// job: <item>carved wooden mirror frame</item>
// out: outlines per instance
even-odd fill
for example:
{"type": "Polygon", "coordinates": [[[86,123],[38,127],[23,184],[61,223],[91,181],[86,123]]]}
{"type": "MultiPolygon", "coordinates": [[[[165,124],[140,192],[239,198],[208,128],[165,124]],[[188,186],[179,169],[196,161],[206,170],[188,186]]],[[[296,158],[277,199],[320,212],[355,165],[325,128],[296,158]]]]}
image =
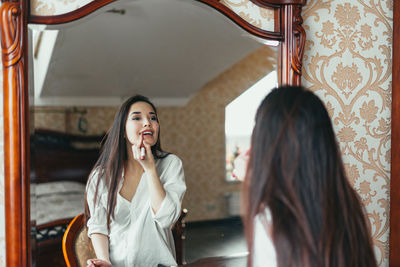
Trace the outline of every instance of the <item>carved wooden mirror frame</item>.
{"type": "MultiPolygon", "coordinates": [[[[29,169],[29,120],[28,78],[27,31],[28,23],[55,24],[70,22],[79,19],[116,0],[96,0],[72,12],[56,16],[29,16],[29,0],[1,0],[1,38],[3,71],[4,139],[5,208],[6,256],[6,267],[25,267],[31,264],[30,236],[29,169]]],[[[275,32],[262,30],[250,24],[217,0],[198,0],[219,11],[248,32],[261,38],[280,41],[278,72],[279,84],[301,85],[301,73],[302,59],[306,37],[302,24],[301,9],[307,0],[250,0],[256,5],[267,8],[275,7],[275,32]]],[[[391,208],[390,261],[391,265],[400,265],[400,249],[398,245],[400,238],[400,223],[393,223],[400,220],[400,186],[398,182],[400,170],[400,144],[397,140],[400,134],[400,111],[396,109],[400,104],[400,99],[397,95],[400,85],[399,56],[394,49],[393,58],[394,69],[393,76],[392,149],[391,190],[391,208]]],[[[399,3],[395,3],[394,14],[394,47],[399,44],[399,14],[400,10],[399,3]]]]}

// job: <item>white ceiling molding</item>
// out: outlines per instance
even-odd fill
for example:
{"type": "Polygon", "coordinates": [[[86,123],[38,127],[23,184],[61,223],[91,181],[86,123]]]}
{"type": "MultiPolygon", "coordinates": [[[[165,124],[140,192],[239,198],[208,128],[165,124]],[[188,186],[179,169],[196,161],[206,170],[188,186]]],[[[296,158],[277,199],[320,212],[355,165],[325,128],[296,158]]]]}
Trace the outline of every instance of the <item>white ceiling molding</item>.
{"type": "Polygon", "coordinates": [[[35,97],[34,102],[34,106],[94,106],[92,107],[99,106],[120,106],[124,99],[120,97],[94,97],[88,96],[84,97],[80,96],[70,97],[64,97],[57,96],[53,97],[35,97]]]}
{"type": "MultiPolygon", "coordinates": [[[[119,106],[128,98],[124,97],[84,97],[80,96],[72,97],[61,97],[57,96],[55,97],[38,97],[33,100],[35,106],[90,106],[94,107],[99,106],[108,106],[112,107],[115,106],[119,106]]],[[[158,107],[175,107],[184,106],[190,101],[190,97],[186,98],[182,97],[182,98],[173,97],[171,98],[150,98],[154,105],[158,107]]]]}

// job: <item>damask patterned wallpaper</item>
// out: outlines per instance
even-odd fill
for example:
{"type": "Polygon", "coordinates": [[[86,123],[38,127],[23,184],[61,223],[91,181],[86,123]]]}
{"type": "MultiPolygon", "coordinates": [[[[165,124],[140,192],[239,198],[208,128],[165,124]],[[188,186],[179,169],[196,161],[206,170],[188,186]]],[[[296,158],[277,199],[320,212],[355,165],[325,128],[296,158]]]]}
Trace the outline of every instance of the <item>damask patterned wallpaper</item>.
{"type": "Polygon", "coordinates": [[[354,0],[350,1],[328,0],[308,0],[306,8],[302,12],[307,35],[307,40],[304,60],[302,84],[314,91],[322,98],[329,110],[337,134],[349,179],[359,194],[367,210],[374,242],[376,253],[380,266],[388,266],[389,203],[391,98],[392,34],[393,0],[354,0]]]}
{"type": "MultiPolygon", "coordinates": [[[[274,9],[272,8],[264,9],[266,8],[260,8],[249,0],[221,0],[221,3],[225,5],[231,9],[241,17],[247,21],[251,24],[262,29],[272,31],[274,30],[274,9]]],[[[67,13],[77,9],[95,0],[31,0],[31,15],[45,16],[58,15],[67,13]]]]}
{"type": "MultiPolygon", "coordinates": [[[[392,56],[391,58],[393,0],[309,0],[303,11],[304,24],[307,34],[307,39],[303,70],[304,76],[302,81],[304,85],[317,93],[325,102],[332,117],[350,180],[360,195],[367,209],[380,266],[388,266],[388,243],[389,223],[388,218],[390,166],[390,138],[391,72],[392,56]]],[[[1,126],[0,134],[0,214],[4,214],[3,131],[1,126]]],[[[0,266],[5,266],[4,233],[4,216],[0,215],[0,266]]],[[[54,0],[45,2],[50,3],[57,1],[61,3],[73,2],[76,0],[54,0]]],[[[2,94],[0,94],[0,107],[2,107],[2,94]]],[[[3,115],[0,111],[1,125],[3,115]]],[[[236,0],[240,3],[248,0],[236,0]]]]}
{"type": "MultiPolygon", "coordinates": [[[[177,154],[183,161],[188,191],[185,196],[183,206],[189,210],[187,221],[193,221],[223,218],[227,217],[227,203],[224,195],[229,192],[240,191],[240,183],[225,183],[225,106],[257,81],[273,70],[277,57],[276,51],[268,47],[262,47],[249,55],[205,85],[184,107],[162,107],[158,108],[161,127],[161,141],[164,150],[177,154]]],[[[88,121],[87,134],[100,134],[106,131],[111,124],[117,108],[107,107],[103,108],[79,107],[77,111],[88,111],[83,115],[76,113],[71,113],[71,108],[36,107],[35,112],[35,128],[44,128],[74,133],[79,133],[78,126],[80,116],[88,121]]]]}
{"type": "Polygon", "coordinates": [[[262,29],[270,31],[274,31],[274,8],[262,8],[256,5],[249,0],[221,0],[220,2],[231,9],[242,18],[246,21],[255,26],[262,29]]]}
{"type": "Polygon", "coordinates": [[[32,0],[30,1],[31,5],[31,14],[34,15],[43,15],[41,16],[57,15],[64,14],[75,10],[93,1],[94,0],[32,0]]]}

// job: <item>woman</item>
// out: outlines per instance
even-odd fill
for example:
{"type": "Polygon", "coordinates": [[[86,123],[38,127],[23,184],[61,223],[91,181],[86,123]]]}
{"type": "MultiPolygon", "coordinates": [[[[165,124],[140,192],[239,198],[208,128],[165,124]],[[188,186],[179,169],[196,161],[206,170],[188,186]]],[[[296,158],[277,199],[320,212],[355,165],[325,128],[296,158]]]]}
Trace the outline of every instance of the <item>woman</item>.
{"type": "Polygon", "coordinates": [[[86,212],[88,235],[91,240],[97,259],[88,259],[88,266],[123,267],[141,266],[146,267],[160,264],[168,266],[176,265],[173,237],[171,231],[171,227],[179,217],[181,210],[181,202],[186,189],[181,161],[177,156],[162,151],[160,143],[160,129],[155,106],[144,96],[137,95],[128,99],[120,108],[108,133],[99,158],[92,171],[87,186],[87,207],[86,212]]]}
{"type": "Polygon", "coordinates": [[[274,90],[264,99],[257,111],[255,128],[252,135],[251,148],[244,184],[245,231],[250,253],[248,260],[248,266],[311,267],[328,267],[349,266],[376,267],[376,263],[372,243],[363,208],[357,194],[350,185],[346,177],[344,168],[329,116],[323,104],[315,94],[300,87],[283,87],[274,90]]]}

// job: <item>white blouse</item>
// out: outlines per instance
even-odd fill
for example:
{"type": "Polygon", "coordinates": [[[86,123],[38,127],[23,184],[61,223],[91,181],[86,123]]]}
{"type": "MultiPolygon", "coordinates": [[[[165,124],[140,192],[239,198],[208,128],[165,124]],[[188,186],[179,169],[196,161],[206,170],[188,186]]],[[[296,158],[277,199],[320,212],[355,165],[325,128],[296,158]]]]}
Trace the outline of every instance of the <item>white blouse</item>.
{"type": "MultiPolygon", "coordinates": [[[[152,209],[150,202],[148,185],[145,172],[142,176],[131,202],[127,200],[118,193],[113,219],[111,219],[110,228],[109,232],[107,228],[107,215],[106,210],[108,193],[104,179],[101,179],[99,185],[99,200],[94,207],[93,201],[96,186],[96,172],[91,178],[87,187],[87,200],[91,216],[87,223],[89,239],[93,233],[99,233],[109,236],[109,243],[110,259],[113,267],[147,267],[156,266],[160,264],[167,266],[176,266],[174,243],[171,228],[180,216],[181,210],[181,202],[186,189],[184,178],[184,174],[181,161],[177,156],[170,154],[165,158],[156,160],[156,168],[165,191],[166,195],[159,209],[155,215],[152,209]]],[[[122,181],[119,186],[118,192],[121,188],[123,183],[123,176],[122,181]]]]}
{"type": "Polygon", "coordinates": [[[267,232],[266,225],[270,225],[272,228],[272,219],[271,214],[268,208],[265,210],[265,214],[260,214],[256,215],[254,222],[254,235],[253,254],[252,263],[253,267],[266,267],[264,266],[272,267],[276,267],[277,265],[276,253],[274,245],[270,235],[271,234],[267,232]]]}

